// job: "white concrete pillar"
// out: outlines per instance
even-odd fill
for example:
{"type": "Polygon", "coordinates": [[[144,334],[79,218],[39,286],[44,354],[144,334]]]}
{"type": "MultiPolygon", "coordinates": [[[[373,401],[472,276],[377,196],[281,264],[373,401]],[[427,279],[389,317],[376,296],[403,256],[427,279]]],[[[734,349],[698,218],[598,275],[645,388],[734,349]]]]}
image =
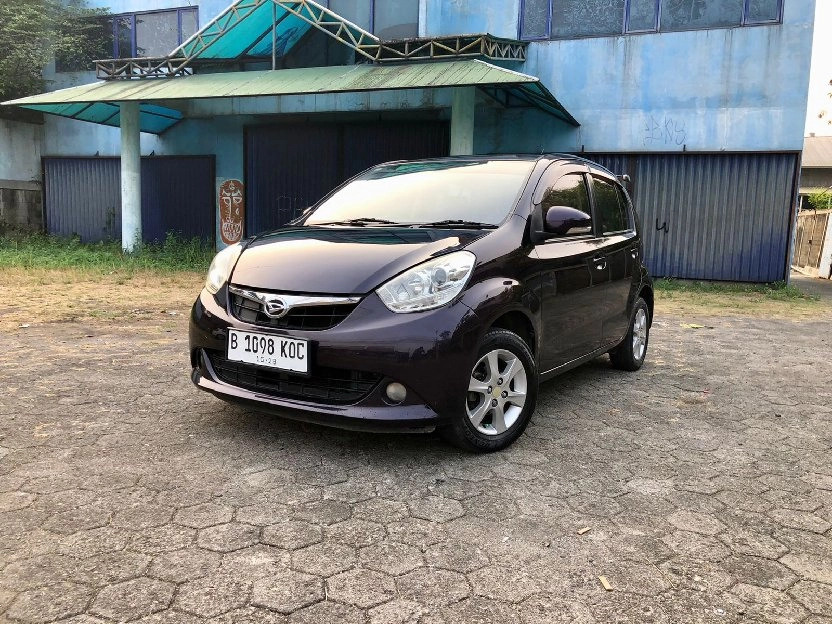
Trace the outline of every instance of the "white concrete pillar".
{"type": "Polygon", "coordinates": [[[453,87],[451,122],[450,155],[472,155],[474,148],[474,127],[475,115],[476,87],[453,87]]]}
{"type": "Polygon", "coordinates": [[[139,102],[125,102],[120,104],[121,150],[121,207],[122,229],[122,247],[125,252],[132,252],[142,240],[141,223],[141,165],[139,119],[139,102]]]}

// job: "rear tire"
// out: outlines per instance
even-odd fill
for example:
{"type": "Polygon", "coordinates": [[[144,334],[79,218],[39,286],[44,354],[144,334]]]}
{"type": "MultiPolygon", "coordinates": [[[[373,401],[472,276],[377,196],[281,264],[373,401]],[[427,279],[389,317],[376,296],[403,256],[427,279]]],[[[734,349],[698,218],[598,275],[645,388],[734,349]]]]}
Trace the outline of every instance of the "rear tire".
{"type": "Polygon", "coordinates": [[[470,374],[468,390],[460,402],[460,406],[448,425],[441,430],[442,435],[450,442],[464,449],[477,452],[492,452],[506,448],[522,434],[529,422],[536,405],[538,385],[538,375],[534,359],[527,344],[515,333],[501,329],[492,329],[487,332],[478,350],[476,362],[470,374]]]}
{"type": "Polygon", "coordinates": [[[641,368],[646,356],[649,338],[650,318],[649,308],[644,300],[640,297],[635,301],[628,331],[624,339],[619,345],[609,352],[611,362],[614,368],[629,371],[635,371],[641,368]]]}

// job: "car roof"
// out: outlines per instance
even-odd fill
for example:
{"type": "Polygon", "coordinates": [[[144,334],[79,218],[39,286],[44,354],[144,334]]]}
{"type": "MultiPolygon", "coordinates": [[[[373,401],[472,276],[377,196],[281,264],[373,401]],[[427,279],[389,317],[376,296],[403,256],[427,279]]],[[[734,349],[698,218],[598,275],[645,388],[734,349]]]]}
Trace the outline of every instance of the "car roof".
{"type": "Polygon", "coordinates": [[[382,166],[402,163],[429,162],[476,161],[513,160],[534,163],[544,161],[550,163],[560,162],[580,164],[585,164],[608,174],[613,178],[617,179],[616,174],[598,163],[583,157],[572,154],[553,152],[552,153],[532,154],[525,153],[462,155],[434,158],[392,161],[381,163],[375,166],[382,166]]]}

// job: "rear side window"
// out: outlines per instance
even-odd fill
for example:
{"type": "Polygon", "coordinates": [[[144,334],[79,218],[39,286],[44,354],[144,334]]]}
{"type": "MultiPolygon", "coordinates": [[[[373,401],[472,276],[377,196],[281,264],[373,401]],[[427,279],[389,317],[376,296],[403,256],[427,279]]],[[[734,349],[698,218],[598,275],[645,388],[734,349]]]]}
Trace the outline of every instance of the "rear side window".
{"type": "Polygon", "coordinates": [[[545,190],[542,196],[541,203],[544,217],[548,209],[553,206],[566,206],[591,214],[589,198],[583,174],[568,174],[558,179],[555,183],[545,190]]]}
{"type": "Polygon", "coordinates": [[[601,232],[605,234],[629,230],[630,226],[626,202],[617,187],[612,184],[597,178],[593,178],[593,187],[597,212],[597,218],[600,223],[601,232]]]}

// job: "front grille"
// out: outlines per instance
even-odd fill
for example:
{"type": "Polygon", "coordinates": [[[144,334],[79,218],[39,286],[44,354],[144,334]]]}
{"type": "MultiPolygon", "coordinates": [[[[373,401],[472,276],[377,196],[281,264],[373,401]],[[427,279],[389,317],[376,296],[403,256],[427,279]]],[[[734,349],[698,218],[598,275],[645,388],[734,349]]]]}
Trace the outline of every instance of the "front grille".
{"type": "Polygon", "coordinates": [[[250,390],[281,397],[304,399],[329,404],[348,404],[357,402],[369,394],[382,378],[380,374],[324,367],[315,367],[311,376],[307,377],[239,362],[230,361],[218,353],[206,351],[212,366],[221,381],[250,390]]]}
{"type": "Polygon", "coordinates": [[[318,331],[332,328],[345,319],[355,308],[359,304],[321,305],[305,306],[294,308],[287,314],[281,318],[272,318],[266,315],[260,303],[230,292],[231,310],[234,316],[244,322],[266,327],[286,329],[318,331]]]}

